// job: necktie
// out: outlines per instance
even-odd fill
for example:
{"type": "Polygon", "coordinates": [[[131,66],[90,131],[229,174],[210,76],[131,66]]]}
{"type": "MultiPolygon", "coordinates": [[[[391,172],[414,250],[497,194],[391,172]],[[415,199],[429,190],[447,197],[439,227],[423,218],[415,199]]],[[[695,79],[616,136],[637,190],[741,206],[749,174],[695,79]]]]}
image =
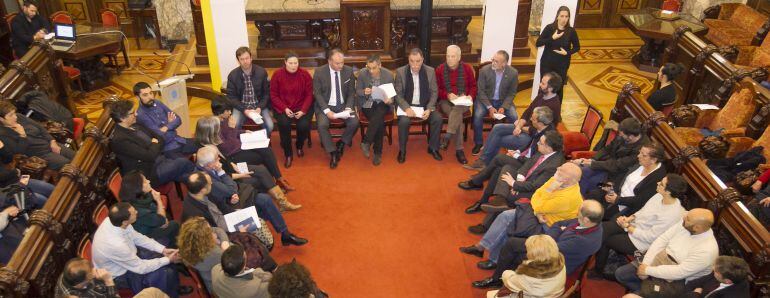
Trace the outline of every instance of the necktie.
{"type": "Polygon", "coordinates": [[[525,177],[525,181],[544,160],[545,159],[545,155],[541,155],[535,163],[528,171],[525,177]]]}
{"type": "Polygon", "coordinates": [[[339,77],[339,72],[335,71],[335,106],[339,105],[342,103],[341,100],[341,95],[339,77]]]}

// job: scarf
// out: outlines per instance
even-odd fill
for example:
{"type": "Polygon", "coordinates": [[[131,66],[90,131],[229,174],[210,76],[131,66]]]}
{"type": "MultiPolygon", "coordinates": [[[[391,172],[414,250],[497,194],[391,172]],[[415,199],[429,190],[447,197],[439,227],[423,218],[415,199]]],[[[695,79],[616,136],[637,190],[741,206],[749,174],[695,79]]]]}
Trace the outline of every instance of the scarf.
{"type": "MultiPolygon", "coordinates": [[[[457,95],[465,94],[465,81],[464,66],[462,62],[459,63],[457,71],[458,71],[456,83],[457,83],[457,95]]],[[[443,72],[443,79],[445,87],[448,94],[452,92],[451,86],[450,73],[450,67],[445,62],[443,72]]]]}
{"type": "Polygon", "coordinates": [[[564,267],[565,263],[563,255],[559,254],[559,258],[550,262],[545,262],[525,261],[515,269],[516,273],[540,279],[549,278],[559,274],[564,267]]]}
{"type": "Polygon", "coordinates": [[[153,197],[151,193],[145,193],[142,197],[133,199],[129,202],[131,205],[137,209],[148,209],[153,210],[157,208],[157,206],[153,197]]]}
{"type": "MultiPolygon", "coordinates": [[[[422,107],[426,107],[431,97],[428,83],[427,72],[424,67],[420,67],[419,74],[420,87],[419,85],[420,105],[422,107]]],[[[414,84],[410,68],[406,66],[405,73],[405,81],[404,99],[411,105],[412,100],[413,96],[414,84]]]]}

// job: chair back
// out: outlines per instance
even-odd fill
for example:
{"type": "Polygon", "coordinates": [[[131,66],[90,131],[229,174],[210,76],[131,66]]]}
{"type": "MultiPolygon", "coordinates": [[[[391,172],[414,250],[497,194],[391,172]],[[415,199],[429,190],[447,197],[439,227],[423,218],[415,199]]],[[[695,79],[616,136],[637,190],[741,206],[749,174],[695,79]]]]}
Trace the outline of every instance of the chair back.
{"type": "Polygon", "coordinates": [[[103,10],[102,8],[100,15],[103,26],[108,27],[118,27],[120,26],[119,17],[117,13],[115,11],[108,8],[104,8],[103,10]]]}
{"type": "Polygon", "coordinates": [[[92,217],[94,217],[92,219],[96,226],[99,226],[102,222],[102,221],[108,217],[108,210],[106,205],[103,201],[97,207],[94,212],[92,217]]]}
{"type": "Polygon", "coordinates": [[[92,253],[91,251],[92,243],[90,239],[90,235],[86,234],[82,240],[81,241],[78,248],[78,256],[89,261],[92,261],[92,253]]]}
{"type": "Polygon", "coordinates": [[[603,119],[603,115],[597,108],[592,105],[589,105],[583,122],[580,130],[585,136],[588,141],[589,147],[592,142],[595,135],[603,119]]]}
{"type": "Polygon", "coordinates": [[[195,268],[188,266],[186,266],[186,267],[190,273],[191,278],[195,284],[194,291],[197,292],[197,297],[206,297],[210,298],[211,296],[208,291],[204,282],[200,274],[195,268]]]}
{"type": "Polygon", "coordinates": [[[110,190],[110,191],[116,199],[117,201],[121,201],[119,195],[120,190],[122,182],[122,177],[119,171],[117,169],[109,179],[108,186],[110,190]]]}
{"type": "Polygon", "coordinates": [[[660,9],[671,11],[679,12],[681,8],[681,4],[679,0],[665,0],[662,5],[660,9]]]}
{"type": "Polygon", "coordinates": [[[53,13],[50,18],[52,23],[70,24],[74,24],[73,18],[72,17],[68,12],[64,11],[58,11],[54,13],[53,13]]]}
{"type": "Polygon", "coordinates": [[[5,20],[8,26],[10,32],[11,28],[11,24],[13,20],[18,14],[19,13],[10,13],[5,15],[5,20]]]}

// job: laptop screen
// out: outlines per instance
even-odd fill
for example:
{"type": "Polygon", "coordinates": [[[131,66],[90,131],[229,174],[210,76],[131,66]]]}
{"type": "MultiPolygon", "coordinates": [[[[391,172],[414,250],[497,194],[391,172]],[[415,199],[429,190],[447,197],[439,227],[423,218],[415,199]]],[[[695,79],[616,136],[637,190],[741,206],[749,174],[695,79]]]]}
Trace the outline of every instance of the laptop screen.
{"type": "Polygon", "coordinates": [[[62,24],[59,23],[55,24],[55,32],[56,38],[66,40],[75,40],[75,30],[74,25],[70,24],[62,24]]]}

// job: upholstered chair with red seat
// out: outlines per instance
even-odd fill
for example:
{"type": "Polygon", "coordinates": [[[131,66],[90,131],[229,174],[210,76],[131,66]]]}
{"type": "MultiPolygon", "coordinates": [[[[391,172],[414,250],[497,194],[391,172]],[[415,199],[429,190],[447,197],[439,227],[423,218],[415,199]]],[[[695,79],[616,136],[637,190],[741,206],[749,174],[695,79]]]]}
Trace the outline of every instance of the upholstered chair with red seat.
{"type": "Polygon", "coordinates": [[[598,109],[593,106],[589,105],[579,132],[563,131],[561,132],[564,139],[564,153],[569,158],[574,151],[586,151],[590,149],[594,136],[598,130],[603,118],[602,114],[598,109]]]}

